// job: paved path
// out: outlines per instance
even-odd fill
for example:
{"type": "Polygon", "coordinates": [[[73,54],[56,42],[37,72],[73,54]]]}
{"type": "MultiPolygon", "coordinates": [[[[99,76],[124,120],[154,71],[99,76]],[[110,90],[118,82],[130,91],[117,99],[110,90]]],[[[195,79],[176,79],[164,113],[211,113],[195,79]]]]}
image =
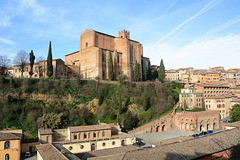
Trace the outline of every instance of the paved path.
{"type": "Polygon", "coordinates": [[[185,131],[173,130],[169,130],[171,131],[167,131],[155,133],[141,135],[137,135],[137,138],[139,138],[145,141],[147,141],[151,143],[164,140],[168,139],[175,138],[183,136],[188,136],[194,133],[192,132],[185,131]]]}

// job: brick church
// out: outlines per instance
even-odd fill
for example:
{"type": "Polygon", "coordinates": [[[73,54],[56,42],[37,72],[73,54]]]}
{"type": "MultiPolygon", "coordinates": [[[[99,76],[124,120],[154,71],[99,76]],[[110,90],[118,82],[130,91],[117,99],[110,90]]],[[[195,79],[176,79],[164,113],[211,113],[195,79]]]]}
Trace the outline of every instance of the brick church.
{"type": "Polygon", "coordinates": [[[76,52],[69,54],[65,56],[65,64],[68,65],[73,75],[80,75],[81,78],[86,79],[94,79],[98,77],[103,80],[109,79],[108,75],[109,55],[112,55],[114,70],[114,76],[115,80],[120,74],[124,74],[130,79],[128,80],[133,80],[134,74],[134,67],[136,60],[139,65],[140,77],[142,77],[142,64],[146,64],[148,68],[149,58],[143,57],[143,46],[138,42],[130,39],[130,33],[124,30],[119,32],[119,36],[116,37],[92,30],[87,29],[80,37],[80,50],[76,52]]]}

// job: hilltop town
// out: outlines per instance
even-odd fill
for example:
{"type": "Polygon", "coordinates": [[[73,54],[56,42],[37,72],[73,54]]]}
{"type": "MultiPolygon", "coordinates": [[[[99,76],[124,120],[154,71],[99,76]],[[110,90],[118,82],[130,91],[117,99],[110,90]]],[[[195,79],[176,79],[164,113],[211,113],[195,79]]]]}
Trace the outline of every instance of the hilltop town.
{"type": "Polygon", "coordinates": [[[34,63],[35,56],[31,50],[30,56],[23,51],[19,52],[16,57],[20,55],[28,57],[26,61],[13,66],[1,66],[0,89],[1,120],[0,143],[0,159],[17,159],[34,155],[38,160],[95,159],[211,159],[223,158],[227,159],[237,156],[240,142],[239,104],[240,100],[240,69],[234,68],[225,71],[223,67],[214,67],[207,70],[201,69],[194,69],[193,67],[166,70],[161,59],[160,66],[151,65],[150,58],[144,56],[142,44],[137,41],[130,39],[130,32],[125,30],[119,32],[117,37],[96,31],[87,29],[80,37],[80,45],[79,50],[65,55],[65,60],[59,59],[52,59],[52,50],[50,41],[47,60],[41,60],[34,63]]]}

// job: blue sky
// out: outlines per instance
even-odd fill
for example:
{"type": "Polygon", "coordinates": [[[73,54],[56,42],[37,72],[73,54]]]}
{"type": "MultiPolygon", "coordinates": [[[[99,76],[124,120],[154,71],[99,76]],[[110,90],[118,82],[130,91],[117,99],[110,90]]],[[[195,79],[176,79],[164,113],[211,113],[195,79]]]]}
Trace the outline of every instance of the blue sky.
{"type": "Polygon", "coordinates": [[[65,59],[65,55],[79,50],[80,36],[86,29],[91,29],[112,35],[117,36],[119,31],[124,29],[130,31],[130,35],[131,39],[138,41],[143,45],[144,51],[144,56],[149,57],[152,64],[159,64],[162,58],[166,69],[171,69],[183,67],[205,68],[217,66],[224,66],[226,69],[231,68],[240,68],[240,0],[135,0],[100,0],[50,0],[14,0],[8,1],[4,0],[0,0],[0,55],[6,55],[11,59],[22,49],[28,52],[32,49],[36,56],[47,57],[49,41],[52,41],[53,58],[60,58],[65,59]]]}

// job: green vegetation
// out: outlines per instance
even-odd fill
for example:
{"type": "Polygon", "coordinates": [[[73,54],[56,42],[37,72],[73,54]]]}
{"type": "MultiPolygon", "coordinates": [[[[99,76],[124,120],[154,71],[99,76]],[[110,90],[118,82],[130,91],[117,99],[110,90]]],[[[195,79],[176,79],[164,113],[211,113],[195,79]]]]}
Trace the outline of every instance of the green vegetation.
{"type": "Polygon", "coordinates": [[[108,67],[109,71],[109,80],[113,81],[114,79],[114,72],[113,65],[112,54],[113,53],[109,52],[109,67],[108,65],[109,69],[108,67]]]}
{"type": "Polygon", "coordinates": [[[148,74],[147,72],[148,80],[152,81],[150,80],[152,80],[152,75],[151,66],[151,62],[149,60],[148,67],[148,74]]]}
{"type": "Polygon", "coordinates": [[[205,110],[205,102],[203,97],[202,100],[202,109],[205,110]]]}
{"type": "Polygon", "coordinates": [[[105,123],[114,123],[118,122],[122,124],[125,129],[128,130],[146,123],[168,113],[173,107],[178,100],[178,94],[175,90],[183,85],[182,84],[166,82],[165,84],[148,82],[140,83],[126,82],[126,75],[120,75],[118,79],[121,85],[100,83],[99,81],[81,80],[78,78],[72,80],[54,79],[5,79],[3,84],[0,88],[0,113],[0,129],[9,128],[13,128],[22,129],[27,132],[33,137],[37,137],[37,131],[38,127],[63,128],[70,126],[97,124],[98,120],[105,123]],[[46,96],[41,100],[36,100],[32,98],[29,98],[31,94],[39,96],[46,96]],[[12,87],[12,83],[16,87],[12,87]],[[71,98],[69,101],[69,95],[71,98]]]}
{"type": "Polygon", "coordinates": [[[144,60],[142,63],[142,80],[144,81],[148,80],[148,73],[147,68],[144,60]]]}
{"type": "Polygon", "coordinates": [[[52,58],[52,51],[51,46],[51,42],[50,40],[49,47],[49,48],[47,60],[47,75],[49,78],[53,75],[53,71],[52,58]]]}
{"type": "Polygon", "coordinates": [[[134,81],[140,81],[140,77],[139,64],[137,62],[137,60],[136,60],[134,68],[134,81]]]}
{"type": "Polygon", "coordinates": [[[240,104],[237,104],[233,105],[233,106],[231,110],[230,115],[232,122],[240,121],[240,104]]]}
{"type": "Polygon", "coordinates": [[[34,50],[31,50],[30,55],[30,73],[29,71],[30,79],[32,77],[33,73],[33,68],[35,57],[33,51],[34,50]]]}
{"type": "Polygon", "coordinates": [[[158,80],[163,83],[165,78],[165,69],[162,58],[160,64],[160,65],[158,73],[158,80]]]}

